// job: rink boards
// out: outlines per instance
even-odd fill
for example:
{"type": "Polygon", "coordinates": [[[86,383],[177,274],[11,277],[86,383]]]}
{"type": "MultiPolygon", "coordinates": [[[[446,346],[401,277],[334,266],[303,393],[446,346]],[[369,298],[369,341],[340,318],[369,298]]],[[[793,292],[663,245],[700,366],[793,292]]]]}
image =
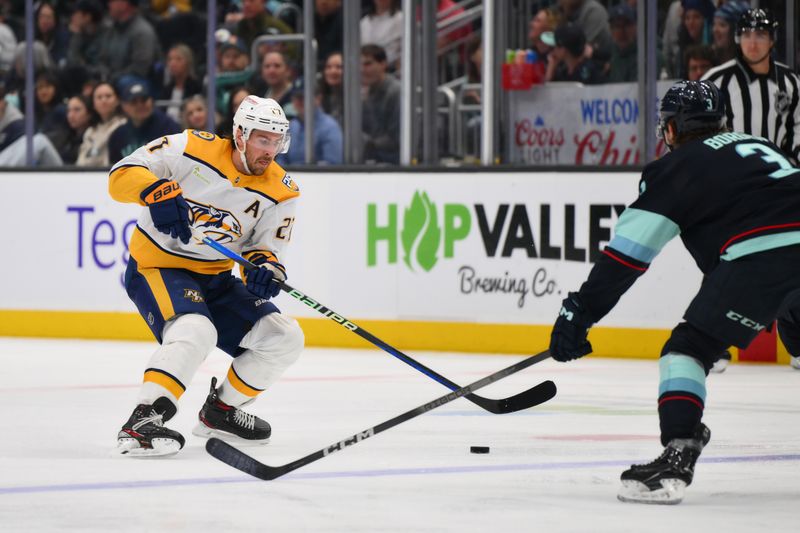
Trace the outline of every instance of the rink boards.
{"type": "MultiPolygon", "coordinates": [[[[535,353],[545,346],[561,300],[569,290],[577,290],[609,239],[621,211],[637,196],[639,173],[595,172],[457,172],[292,172],[302,194],[288,255],[284,258],[292,285],[400,349],[535,353]]],[[[0,335],[130,339],[150,339],[150,335],[125,294],[121,280],[127,261],[127,242],[141,207],[119,204],[108,198],[106,173],[19,172],[0,175],[0,193],[9,200],[4,207],[9,220],[22,224],[26,231],[2,234],[6,273],[0,280],[0,335]]],[[[590,335],[597,354],[634,357],[654,357],[700,284],[701,275],[679,241],[670,242],[646,273],[590,335]]],[[[283,311],[300,319],[310,346],[366,346],[365,342],[285,294],[276,301],[283,311]]],[[[777,360],[786,359],[785,350],[778,349],[777,360]]]]}

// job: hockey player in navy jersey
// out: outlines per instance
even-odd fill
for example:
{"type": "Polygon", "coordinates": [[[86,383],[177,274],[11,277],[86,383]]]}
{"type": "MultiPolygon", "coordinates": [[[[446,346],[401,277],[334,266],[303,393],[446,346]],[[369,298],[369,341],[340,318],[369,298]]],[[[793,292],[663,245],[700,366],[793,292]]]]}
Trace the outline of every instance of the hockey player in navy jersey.
{"type": "Polygon", "coordinates": [[[272,432],[267,422],[240,409],[269,387],[300,354],[305,340],[296,321],[281,314],[271,301],[280,291],[274,280],[286,280],[286,270],[279,260],[292,234],[299,188],[273,158],[288,149],[288,121],[281,107],[273,100],[248,95],[234,115],[232,139],[221,138],[206,132],[194,130],[158,138],[116,163],[110,171],[110,196],[121,202],[138,203],[144,207],[130,241],[130,258],[125,277],[126,291],[160,344],[148,363],[134,411],[118,434],[118,451],[125,456],[169,455],[183,448],[184,436],[163,424],[175,415],[179,400],[201,363],[216,346],[235,358],[219,388],[215,377],[193,433],[199,436],[264,443],[272,432]],[[233,262],[191,238],[191,226],[222,243],[261,267],[240,279],[232,275],[233,262]]]}
{"type": "Polygon", "coordinates": [[[623,473],[619,499],[630,502],[679,504],[692,480],[697,459],[710,438],[710,431],[701,421],[706,398],[705,378],[718,354],[731,345],[744,348],[777,317],[780,336],[791,354],[800,354],[800,276],[796,275],[800,259],[800,169],[794,167],[771,141],[755,136],[726,131],[724,103],[717,88],[709,81],[675,83],[666,93],[660,105],[659,131],[671,153],[645,166],[639,185],[639,196],[620,216],[613,238],[579,290],[565,298],[551,334],[550,350],[554,359],[566,361],[587,355],[593,350],[587,338],[589,328],[604,317],[642,274],[667,242],[679,235],[705,277],[698,292],[661,351],[658,407],[663,453],[650,464],[634,465],[623,473]]]}

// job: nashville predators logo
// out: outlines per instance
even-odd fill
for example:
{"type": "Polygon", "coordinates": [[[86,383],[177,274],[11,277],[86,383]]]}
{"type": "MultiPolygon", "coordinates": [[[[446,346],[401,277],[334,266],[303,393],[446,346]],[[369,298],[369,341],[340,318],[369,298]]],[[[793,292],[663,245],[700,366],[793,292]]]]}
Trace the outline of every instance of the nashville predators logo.
{"type": "Polygon", "coordinates": [[[204,302],[204,299],[198,290],[192,289],[184,289],[184,298],[190,300],[195,303],[200,303],[204,302]]]}
{"type": "Polygon", "coordinates": [[[241,225],[234,215],[229,211],[218,209],[212,206],[201,204],[191,200],[187,199],[189,205],[191,210],[192,222],[192,226],[201,230],[209,237],[220,243],[228,243],[238,240],[242,235],[242,230],[241,225]]]}
{"type": "Polygon", "coordinates": [[[299,187],[297,185],[287,173],[282,179],[282,183],[290,190],[294,192],[295,192],[299,191],[299,187]]]}

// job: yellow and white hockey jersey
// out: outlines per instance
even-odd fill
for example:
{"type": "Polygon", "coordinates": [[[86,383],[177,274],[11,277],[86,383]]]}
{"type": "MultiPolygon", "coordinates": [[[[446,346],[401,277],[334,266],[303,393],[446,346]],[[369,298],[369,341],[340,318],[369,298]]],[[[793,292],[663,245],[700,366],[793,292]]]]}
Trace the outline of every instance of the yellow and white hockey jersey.
{"type": "MultiPolygon", "coordinates": [[[[295,215],[295,206],[300,194],[299,189],[283,168],[273,161],[262,175],[252,176],[238,173],[231,158],[238,157],[230,141],[202,131],[187,130],[182,133],[158,138],[118,162],[109,173],[109,194],[117,201],[145,205],[139,197],[143,190],[160,179],[169,179],[178,182],[191,209],[190,223],[210,237],[249,259],[258,254],[264,254],[270,261],[280,261],[281,253],[291,237],[295,215]]],[[[142,209],[128,249],[140,268],[180,268],[204,274],[214,274],[232,269],[233,262],[207,246],[191,241],[187,244],[157,230],[154,226],[148,209],[142,209]]]]}

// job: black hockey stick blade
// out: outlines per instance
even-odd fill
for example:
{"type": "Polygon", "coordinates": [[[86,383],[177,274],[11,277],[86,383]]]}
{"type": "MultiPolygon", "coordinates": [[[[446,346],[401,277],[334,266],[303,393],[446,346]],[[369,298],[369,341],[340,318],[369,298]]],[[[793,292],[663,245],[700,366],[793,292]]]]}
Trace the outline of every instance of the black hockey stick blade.
{"type": "MultiPolygon", "coordinates": [[[[551,381],[547,380],[513,396],[500,399],[492,399],[473,394],[469,394],[465,395],[466,399],[488,411],[494,414],[507,414],[527,409],[546,402],[553,398],[557,392],[556,385],[551,381]]],[[[550,356],[549,351],[546,351],[538,355],[521,361],[519,371],[550,356]]]]}
{"type": "MultiPolygon", "coordinates": [[[[279,466],[270,466],[262,463],[223,441],[216,438],[210,438],[206,444],[206,449],[209,454],[221,461],[239,470],[262,480],[272,480],[355,444],[445,404],[525,368],[548,357],[550,351],[545,351],[481,379],[475,382],[365,430],[292,462],[279,466]]],[[[539,391],[544,395],[536,400],[546,397],[551,398],[556,394],[556,385],[551,381],[545,381],[531,389],[511,398],[512,399],[527,395],[530,402],[534,391],[539,391]]],[[[541,403],[547,399],[537,402],[541,403]]]]}
{"type": "Polygon", "coordinates": [[[554,382],[547,380],[513,396],[498,400],[494,400],[474,395],[468,398],[474,403],[495,414],[504,414],[516,412],[530,408],[546,402],[553,398],[557,394],[557,389],[554,382]],[[487,405],[480,403],[485,401],[487,405]]]}

